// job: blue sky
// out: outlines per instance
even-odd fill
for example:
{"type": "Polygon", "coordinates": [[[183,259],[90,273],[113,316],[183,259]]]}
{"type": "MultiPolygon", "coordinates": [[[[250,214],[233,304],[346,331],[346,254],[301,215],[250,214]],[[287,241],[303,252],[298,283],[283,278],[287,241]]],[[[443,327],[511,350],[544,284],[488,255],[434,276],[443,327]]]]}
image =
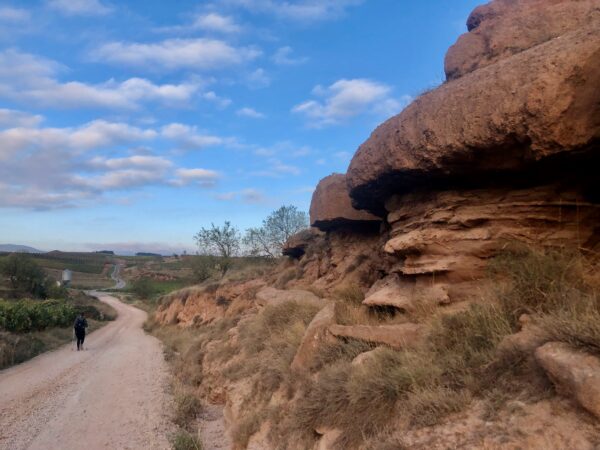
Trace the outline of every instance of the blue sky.
{"type": "Polygon", "coordinates": [[[456,0],[405,1],[401,0],[216,0],[212,1],[112,0],[0,0],[0,242],[32,245],[41,249],[94,250],[103,248],[171,252],[193,249],[193,235],[203,226],[230,220],[241,229],[258,225],[268,213],[286,203],[308,211],[312,190],[319,179],[333,172],[344,172],[354,151],[380,122],[399,112],[415,95],[442,82],[444,53],[465,29],[466,16],[480,1],[456,0]]]}

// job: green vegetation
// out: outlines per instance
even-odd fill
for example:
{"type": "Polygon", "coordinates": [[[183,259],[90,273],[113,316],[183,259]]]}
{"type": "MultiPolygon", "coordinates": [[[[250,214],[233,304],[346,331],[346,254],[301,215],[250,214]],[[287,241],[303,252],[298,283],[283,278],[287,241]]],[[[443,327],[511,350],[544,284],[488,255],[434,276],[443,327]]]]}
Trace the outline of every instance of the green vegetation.
{"type": "Polygon", "coordinates": [[[25,361],[41,353],[58,347],[70,341],[73,335],[72,325],[77,313],[85,312],[90,326],[89,332],[99,328],[107,321],[112,320],[116,317],[116,311],[111,307],[81,293],[67,299],[42,301],[29,299],[11,300],[0,300],[0,369],[25,361]]]}
{"type": "Polygon", "coordinates": [[[179,430],[172,438],[172,442],[173,450],[202,450],[203,448],[201,443],[197,436],[195,436],[188,432],[184,430],[179,430]]]}
{"type": "Polygon", "coordinates": [[[0,329],[12,332],[22,333],[32,331],[40,331],[50,327],[66,327],[72,324],[77,314],[73,306],[64,301],[58,300],[51,300],[39,301],[31,300],[9,301],[0,300],[0,329]]]}

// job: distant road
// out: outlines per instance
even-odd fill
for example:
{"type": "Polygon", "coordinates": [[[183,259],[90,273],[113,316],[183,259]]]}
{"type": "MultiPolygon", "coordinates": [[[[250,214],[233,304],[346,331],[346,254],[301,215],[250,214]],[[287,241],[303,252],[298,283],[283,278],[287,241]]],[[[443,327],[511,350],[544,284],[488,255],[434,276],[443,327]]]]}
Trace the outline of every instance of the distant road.
{"type": "Polygon", "coordinates": [[[120,274],[120,269],[121,265],[118,263],[114,265],[114,269],[111,275],[111,277],[115,282],[116,283],[114,287],[114,289],[124,289],[126,285],[126,282],[119,276],[120,274]]]}
{"type": "Polygon", "coordinates": [[[144,333],[141,327],[146,317],[146,313],[107,294],[93,291],[89,293],[118,310],[117,319],[86,337],[86,351],[75,351],[71,345],[39,356],[24,363],[0,372],[0,449],[22,450],[141,449],[170,449],[167,437],[171,430],[167,415],[170,399],[166,392],[168,381],[168,372],[159,341],[155,338],[144,333]]]}

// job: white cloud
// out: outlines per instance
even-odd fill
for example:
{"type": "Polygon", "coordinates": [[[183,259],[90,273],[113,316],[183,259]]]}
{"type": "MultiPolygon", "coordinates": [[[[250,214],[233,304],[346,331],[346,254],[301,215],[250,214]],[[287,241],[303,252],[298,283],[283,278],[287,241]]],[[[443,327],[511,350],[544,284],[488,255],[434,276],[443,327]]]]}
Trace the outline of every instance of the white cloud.
{"type": "Polygon", "coordinates": [[[403,102],[391,98],[391,87],[381,83],[366,79],[341,79],[326,88],[318,85],[313,89],[313,95],[320,97],[324,100],[308,100],[294,107],[291,112],[305,115],[312,126],[319,127],[336,124],[365,113],[388,115],[392,113],[398,113],[403,106],[403,102]]]}
{"type": "Polygon", "coordinates": [[[105,15],[111,12],[112,8],[103,4],[103,3],[98,0],[48,0],[47,4],[49,7],[58,11],[65,15],[72,16],[98,16],[105,15]]]}
{"type": "Polygon", "coordinates": [[[200,133],[196,127],[177,123],[173,123],[162,127],[161,132],[162,136],[174,141],[183,148],[188,149],[201,148],[231,143],[231,140],[225,139],[217,136],[200,133]]]}
{"type": "Polygon", "coordinates": [[[235,22],[233,18],[215,13],[210,13],[197,16],[192,25],[193,28],[231,34],[238,33],[241,31],[241,27],[235,22]]]}
{"type": "Polygon", "coordinates": [[[237,110],[236,113],[238,116],[256,119],[261,119],[265,117],[265,115],[264,114],[259,112],[252,108],[248,107],[244,107],[237,110]]]}
{"type": "Polygon", "coordinates": [[[0,128],[7,127],[33,127],[38,125],[44,120],[43,116],[39,115],[33,115],[25,112],[9,109],[4,109],[0,108],[0,128]]]}
{"type": "Polygon", "coordinates": [[[30,12],[24,9],[7,6],[0,6],[0,22],[17,23],[21,23],[29,21],[30,17],[30,12]]]}
{"type": "Polygon", "coordinates": [[[154,43],[148,43],[115,42],[104,44],[91,55],[97,60],[105,61],[111,63],[123,64],[155,70],[174,70],[183,69],[206,70],[218,69],[238,65],[256,58],[261,54],[260,50],[252,47],[234,47],[221,40],[202,38],[194,39],[169,39],[154,43]]]}
{"type": "Polygon", "coordinates": [[[244,8],[254,13],[260,13],[273,15],[294,21],[307,22],[321,21],[338,17],[344,13],[346,9],[352,6],[360,5],[365,0],[290,0],[286,1],[274,0],[221,0],[221,3],[244,8]]]}
{"type": "Polygon", "coordinates": [[[267,73],[263,68],[258,68],[246,76],[246,80],[247,78],[247,83],[249,87],[255,89],[259,89],[267,87],[271,84],[271,79],[267,73]]]}
{"type": "Polygon", "coordinates": [[[76,81],[62,82],[57,80],[58,73],[64,70],[62,66],[51,60],[12,50],[0,51],[0,96],[22,102],[32,102],[39,105],[66,108],[91,107],[135,109],[143,102],[157,101],[173,107],[188,102],[202,86],[197,82],[157,85],[143,78],[131,78],[122,82],[111,80],[98,84],[88,84],[76,81]]]}
{"type": "Polygon", "coordinates": [[[207,169],[179,167],[167,157],[154,155],[142,144],[155,139],[160,135],[154,130],[138,128],[127,124],[96,120],[77,127],[61,128],[19,127],[0,130],[0,207],[36,209],[47,209],[84,206],[106,200],[118,201],[114,196],[105,197],[105,192],[138,189],[151,185],[157,185],[177,187],[193,184],[205,188],[215,186],[220,174],[207,169]],[[119,152],[122,145],[130,146],[134,148],[142,148],[141,153],[129,150],[127,155],[109,156],[119,152]]]}
{"type": "Polygon", "coordinates": [[[228,98],[218,96],[215,92],[211,91],[209,91],[202,94],[202,98],[215,104],[218,108],[223,109],[230,105],[232,102],[232,100],[228,98]]]}
{"type": "Polygon", "coordinates": [[[285,46],[278,49],[273,56],[272,59],[276,64],[283,65],[297,65],[305,63],[308,61],[308,57],[295,57],[297,58],[292,57],[293,50],[290,46],[285,46]]]}
{"type": "Polygon", "coordinates": [[[191,169],[179,169],[175,172],[178,179],[174,180],[174,184],[178,185],[197,184],[203,187],[211,187],[215,185],[220,176],[218,172],[211,170],[199,168],[193,168],[191,169]]]}

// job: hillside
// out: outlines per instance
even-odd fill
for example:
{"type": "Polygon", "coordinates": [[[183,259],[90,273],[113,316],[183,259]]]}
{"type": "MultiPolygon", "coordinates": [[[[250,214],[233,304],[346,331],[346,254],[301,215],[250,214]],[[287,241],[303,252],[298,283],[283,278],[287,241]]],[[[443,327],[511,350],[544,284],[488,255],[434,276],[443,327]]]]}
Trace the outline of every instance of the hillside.
{"type": "Polygon", "coordinates": [[[10,253],[14,252],[33,253],[44,253],[43,251],[36,249],[32,247],[23,245],[7,244],[0,244],[0,252],[6,252],[10,253]]]}
{"type": "Polygon", "coordinates": [[[284,247],[285,260],[265,274],[187,288],[164,296],[148,328],[165,341],[178,383],[190,398],[221,407],[234,449],[364,449],[529,448],[540,449],[597,449],[600,433],[600,278],[600,198],[596,170],[600,156],[600,7],[597,0],[496,0],[476,8],[467,21],[469,32],[460,37],[445,56],[446,82],[419,97],[400,113],[380,125],[356,151],[346,173],[327,176],[315,187],[310,210],[311,228],[291,238],[284,247]]]}

